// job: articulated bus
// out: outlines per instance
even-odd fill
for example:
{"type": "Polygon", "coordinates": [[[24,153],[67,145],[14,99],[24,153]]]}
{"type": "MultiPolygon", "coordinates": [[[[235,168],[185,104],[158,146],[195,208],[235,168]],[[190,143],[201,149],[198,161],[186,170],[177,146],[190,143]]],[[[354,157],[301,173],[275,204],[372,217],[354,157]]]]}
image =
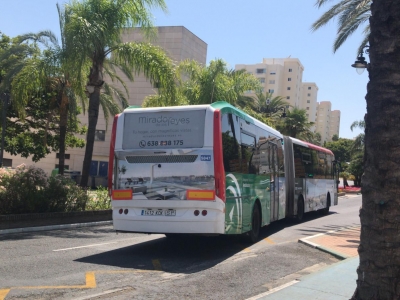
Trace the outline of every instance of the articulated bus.
{"type": "Polygon", "coordinates": [[[209,105],[145,108],[128,108],[115,117],[112,132],[109,167],[109,190],[112,201],[113,223],[115,231],[146,233],[161,233],[171,237],[177,234],[199,234],[208,235],[231,234],[246,234],[251,241],[256,241],[261,227],[284,218],[294,218],[301,221],[305,213],[316,210],[327,214],[331,205],[338,204],[337,183],[337,168],[333,153],[329,150],[300,140],[285,136],[226,102],[220,101],[209,105]]]}

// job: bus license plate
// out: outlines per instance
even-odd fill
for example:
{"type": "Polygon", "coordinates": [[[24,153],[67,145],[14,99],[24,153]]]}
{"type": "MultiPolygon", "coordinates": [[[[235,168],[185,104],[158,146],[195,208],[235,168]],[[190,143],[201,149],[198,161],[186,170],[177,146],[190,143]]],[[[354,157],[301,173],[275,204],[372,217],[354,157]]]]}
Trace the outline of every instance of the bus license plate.
{"type": "Polygon", "coordinates": [[[146,210],[142,210],[141,215],[148,216],[176,216],[176,210],[171,209],[165,210],[156,210],[148,209],[146,210]]]}

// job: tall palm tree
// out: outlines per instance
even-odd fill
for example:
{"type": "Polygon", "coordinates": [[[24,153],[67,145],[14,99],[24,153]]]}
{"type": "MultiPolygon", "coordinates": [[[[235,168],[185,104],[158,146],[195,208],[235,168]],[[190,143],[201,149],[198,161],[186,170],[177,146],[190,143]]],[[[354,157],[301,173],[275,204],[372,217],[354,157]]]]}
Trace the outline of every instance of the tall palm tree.
{"type": "MultiPolygon", "coordinates": [[[[366,99],[367,105],[367,113],[365,119],[365,141],[362,205],[360,212],[361,228],[360,245],[358,249],[360,260],[360,264],[357,270],[358,276],[357,287],[352,299],[400,299],[400,278],[399,274],[400,266],[400,240],[399,227],[400,201],[398,195],[398,183],[400,179],[398,174],[400,155],[399,149],[400,137],[396,126],[399,113],[398,109],[400,102],[400,90],[398,86],[398,67],[400,63],[400,40],[400,21],[400,1],[386,0],[357,1],[364,4],[364,11],[369,17],[369,26],[363,31],[368,35],[369,51],[370,62],[367,68],[370,80],[368,84],[366,99]]],[[[358,14],[360,21],[368,18],[358,14]]]]}
{"type": "Polygon", "coordinates": [[[306,110],[295,107],[286,113],[286,117],[282,119],[282,121],[278,124],[277,128],[282,134],[290,136],[296,138],[308,141],[312,141],[313,137],[313,133],[310,129],[314,124],[313,122],[309,122],[308,119],[306,110]]]}
{"type": "MultiPolygon", "coordinates": [[[[357,135],[352,146],[350,150],[352,153],[356,153],[355,152],[363,149],[364,147],[365,134],[363,133],[359,133],[361,134],[357,135]]],[[[366,130],[365,129],[365,121],[363,120],[359,120],[361,121],[355,121],[351,124],[350,128],[353,132],[353,129],[358,127],[358,128],[366,130]]]]}
{"type": "Polygon", "coordinates": [[[170,99],[175,98],[175,79],[171,61],[160,48],[146,43],[122,42],[121,37],[122,30],[127,27],[140,26],[149,37],[152,32],[152,17],[149,11],[152,8],[160,8],[165,11],[166,7],[164,0],[127,0],[123,1],[105,0],[93,0],[73,1],[65,5],[61,13],[64,24],[64,33],[66,44],[69,49],[68,54],[68,59],[72,68],[77,70],[74,75],[78,81],[86,82],[86,90],[89,95],[87,140],[82,172],[81,186],[87,186],[94,145],[95,133],[98,117],[101,98],[101,91],[105,88],[105,66],[119,66],[132,81],[133,78],[133,69],[137,73],[142,72],[155,84],[159,86],[159,90],[170,99]],[[107,60],[111,55],[111,61],[107,60]]]}
{"type": "MultiPolygon", "coordinates": [[[[208,66],[204,66],[196,61],[190,60],[183,61],[176,67],[176,76],[178,84],[177,95],[177,104],[184,105],[208,104],[214,102],[222,100],[234,105],[240,106],[239,100],[243,98],[242,95],[246,90],[255,90],[259,88],[259,82],[257,78],[243,70],[232,70],[228,69],[226,62],[221,59],[211,60],[208,66]]],[[[161,101],[164,95],[154,95],[146,98],[144,106],[165,106],[172,104],[167,101],[161,101]]],[[[250,100],[248,97],[246,101],[250,100]]]]}
{"type": "Polygon", "coordinates": [[[399,232],[400,224],[399,170],[400,166],[400,138],[398,126],[398,121],[400,102],[399,76],[400,54],[400,1],[386,0],[373,0],[371,7],[369,47],[370,64],[368,64],[369,80],[366,98],[367,113],[365,117],[365,144],[364,167],[362,194],[362,205],[360,211],[361,228],[360,245],[358,249],[360,260],[358,270],[357,288],[352,299],[400,299],[400,236],[399,232]]]}
{"type": "MultiPolygon", "coordinates": [[[[17,37],[15,44],[2,53],[2,57],[9,59],[9,67],[2,83],[3,88],[9,87],[11,92],[12,104],[18,115],[23,119],[25,115],[25,108],[31,100],[38,96],[43,100],[48,102],[47,125],[53,118],[53,114],[57,111],[59,127],[59,173],[63,175],[65,162],[65,153],[68,122],[76,123],[76,110],[72,109],[76,106],[76,100],[81,98],[75,93],[73,87],[74,83],[70,81],[68,74],[65,71],[65,61],[63,58],[64,51],[63,44],[59,45],[56,37],[51,31],[43,31],[36,34],[30,33],[17,37]],[[36,45],[39,43],[44,47],[43,51],[36,45]]],[[[47,134],[44,137],[44,146],[46,146],[47,134]]]]}
{"type": "MultiPolygon", "coordinates": [[[[333,46],[333,51],[336,52],[352,33],[358,29],[362,25],[367,22],[371,15],[370,9],[372,0],[336,0],[336,3],[329,9],[316,21],[312,25],[312,29],[313,31],[317,30],[336,18],[338,19],[338,25],[337,34],[333,46]]],[[[368,38],[370,33],[370,28],[368,23],[363,30],[364,37],[358,49],[357,53],[361,53],[368,42],[368,38]]],[[[328,3],[332,0],[317,0],[315,5],[319,8],[328,3]]]]}

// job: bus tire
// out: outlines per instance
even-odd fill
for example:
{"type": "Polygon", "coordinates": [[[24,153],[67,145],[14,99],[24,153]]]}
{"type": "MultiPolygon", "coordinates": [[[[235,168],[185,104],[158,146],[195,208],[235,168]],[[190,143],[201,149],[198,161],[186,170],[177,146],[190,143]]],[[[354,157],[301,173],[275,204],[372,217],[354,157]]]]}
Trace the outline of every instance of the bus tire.
{"type": "Polygon", "coordinates": [[[331,205],[330,196],[329,192],[327,196],[326,207],[320,210],[320,213],[323,215],[327,215],[329,214],[329,210],[331,205]]]}
{"type": "Polygon", "coordinates": [[[252,243],[256,243],[259,239],[260,230],[261,226],[261,217],[260,208],[258,202],[255,202],[253,209],[252,216],[252,224],[251,222],[252,227],[250,231],[248,233],[248,240],[252,243]]]}
{"type": "Polygon", "coordinates": [[[300,223],[303,220],[304,216],[304,201],[303,197],[299,197],[298,199],[297,206],[297,214],[295,218],[296,221],[300,223]]]}

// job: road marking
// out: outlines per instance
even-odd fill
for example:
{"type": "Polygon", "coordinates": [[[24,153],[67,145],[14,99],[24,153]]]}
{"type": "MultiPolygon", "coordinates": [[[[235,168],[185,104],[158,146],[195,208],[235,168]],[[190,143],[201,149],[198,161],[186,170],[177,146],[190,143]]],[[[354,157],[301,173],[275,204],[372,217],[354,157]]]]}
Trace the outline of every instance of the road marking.
{"type": "Polygon", "coordinates": [[[95,274],[104,274],[127,273],[131,273],[152,272],[145,270],[102,270],[100,271],[96,271],[86,272],[85,279],[86,283],[83,285],[75,285],[53,286],[27,286],[11,287],[8,289],[0,289],[0,300],[4,300],[9,292],[13,289],[92,289],[97,287],[95,274]]]}
{"type": "Polygon", "coordinates": [[[0,300],[6,299],[5,298],[10,291],[12,289],[0,289],[0,300]]]}
{"type": "Polygon", "coordinates": [[[263,240],[270,244],[275,244],[275,242],[269,238],[264,238],[263,240]]]}
{"type": "Polygon", "coordinates": [[[292,281],[287,283],[263,293],[252,297],[245,300],[256,300],[268,295],[272,294],[278,291],[288,287],[295,284],[299,282],[299,280],[294,280],[292,281]]]}
{"type": "Polygon", "coordinates": [[[152,263],[153,265],[155,270],[160,271],[162,271],[162,267],[160,261],[158,259],[154,259],[153,261],[152,259],[152,263]]]}
{"type": "Polygon", "coordinates": [[[79,249],[84,248],[99,246],[113,244],[120,242],[118,241],[114,242],[110,242],[106,243],[94,244],[82,246],[80,246],[68,248],[59,249],[53,250],[53,252],[64,251],[79,249]]]}

